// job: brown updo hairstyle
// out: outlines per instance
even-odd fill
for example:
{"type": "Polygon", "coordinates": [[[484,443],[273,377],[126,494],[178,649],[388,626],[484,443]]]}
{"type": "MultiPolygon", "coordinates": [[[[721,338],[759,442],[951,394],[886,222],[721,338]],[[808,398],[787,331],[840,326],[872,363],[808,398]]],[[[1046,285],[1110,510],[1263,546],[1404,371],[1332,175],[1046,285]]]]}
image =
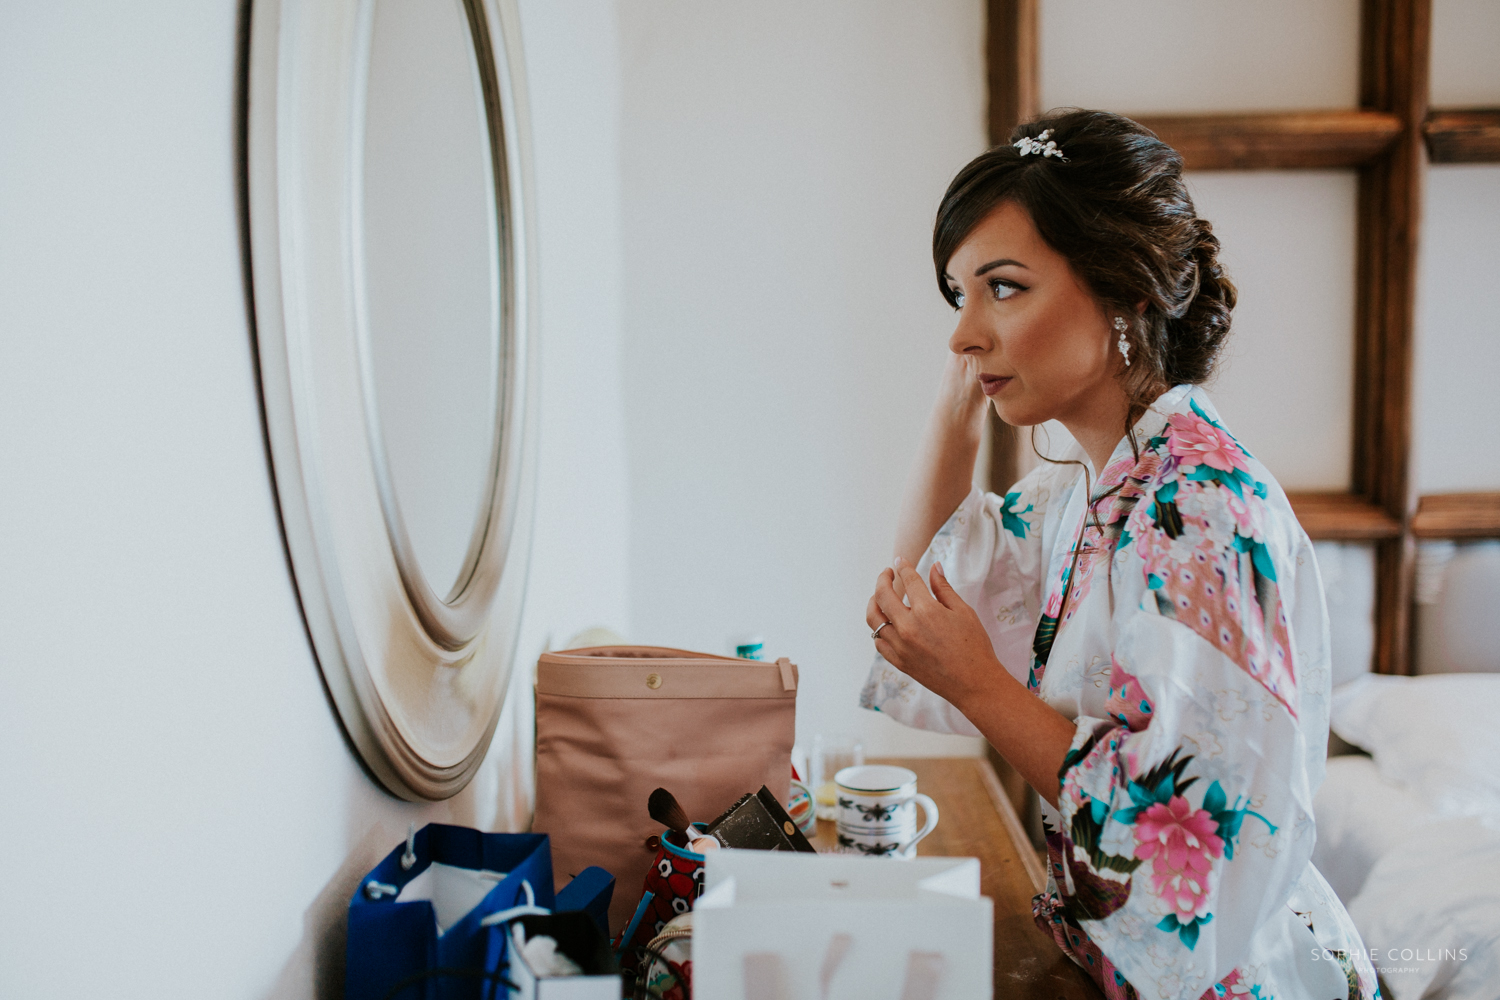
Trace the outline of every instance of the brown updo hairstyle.
{"type": "Polygon", "coordinates": [[[958,304],[944,276],[949,260],[982,220],[1001,203],[1010,200],[1026,210],[1044,241],[1064,257],[1108,314],[1126,318],[1131,363],[1120,375],[1130,403],[1129,428],[1159,392],[1174,385],[1206,381],[1228,334],[1237,291],[1218,262],[1219,243],[1210,223],[1198,217],[1182,178],[1182,157],[1145,127],[1121,115],[1095,110],[1062,109],[1015,128],[1011,142],[1046,132],[1066,158],[1021,153],[1011,144],[998,146],[972,160],[955,176],[939,207],[933,235],[933,257],[940,291],[952,306],[958,304]]]}

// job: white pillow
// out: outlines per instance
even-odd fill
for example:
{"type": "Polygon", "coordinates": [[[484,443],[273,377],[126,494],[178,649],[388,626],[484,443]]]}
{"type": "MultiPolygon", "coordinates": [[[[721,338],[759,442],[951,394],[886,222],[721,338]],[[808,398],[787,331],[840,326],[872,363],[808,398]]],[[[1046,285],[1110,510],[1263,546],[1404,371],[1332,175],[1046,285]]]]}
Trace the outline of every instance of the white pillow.
{"type": "Polygon", "coordinates": [[[1473,818],[1447,820],[1422,830],[1397,847],[1387,851],[1370,872],[1364,889],[1347,906],[1373,963],[1396,1000],[1494,1000],[1500,993],[1500,834],[1473,818]]]}
{"type": "Polygon", "coordinates": [[[1367,675],[1334,690],[1330,724],[1335,734],[1371,753],[1383,778],[1403,785],[1429,802],[1440,816],[1496,816],[1500,810],[1500,717],[1500,674],[1450,674],[1407,677],[1367,675]]]}
{"type": "Polygon", "coordinates": [[[1329,758],[1327,765],[1327,775],[1314,800],[1317,836],[1311,861],[1346,905],[1360,892],[1373,865],[1389,850],[1406,839],[1422,825],[1433,822],[1428,807],[1418,796],[1381,777],[1371,757],[1352,755],[1329,758]]]}

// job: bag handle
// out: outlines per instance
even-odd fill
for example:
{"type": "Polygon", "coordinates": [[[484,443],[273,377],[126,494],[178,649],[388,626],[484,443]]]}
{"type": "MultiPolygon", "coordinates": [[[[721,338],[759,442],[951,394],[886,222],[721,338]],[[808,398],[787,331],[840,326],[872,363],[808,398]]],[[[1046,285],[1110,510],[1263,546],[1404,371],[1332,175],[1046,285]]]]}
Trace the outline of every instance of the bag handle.
{"type": "Polygon", "coordinates": [[[522,887],[528,902],[520,904],[484,917],[480,921],[480,927],[492,926],[509,921],[521,916],[530,915],[551,916],[551,910],[535,905],[535,895],[529,881],[522,880],[522,887]]]}
{"type": "Polygon", "coordinates": [[[795,665],[786,657],[781,657],[776,662],[781,678],[784,691],[795,691],[797,687],[797,678],[795,665]]]}

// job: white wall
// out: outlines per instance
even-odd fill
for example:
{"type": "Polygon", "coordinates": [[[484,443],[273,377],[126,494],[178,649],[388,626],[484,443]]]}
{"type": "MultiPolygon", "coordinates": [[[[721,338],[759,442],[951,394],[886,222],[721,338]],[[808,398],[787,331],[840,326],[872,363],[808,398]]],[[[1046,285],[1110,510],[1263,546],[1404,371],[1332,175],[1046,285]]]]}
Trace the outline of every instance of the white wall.
{"type": "Polygon", "coordinates": [[[417,808],[389,798],[359,770],[321,688],[288,573],[264,454],[240,268],[233,167],[236,4],[230,0],[126,5],[82,1],[4,5],[0,46],[0,486],[0,854],[9,860],[0,912],[0,997],[337,997],[345,904],[357,878],[416,822],[439,819],[495,828],[525,822],[530,785],[529,669],[544,641],[597,621],[627,623],[625,474],[620,399],[617,46],[613,5],[605,0],[524,0],[539,172],[545,360],[540,513],[516,685],[492,755],[470,788],[449,803],[417,808]]]}
{"type": "MultiPolygon", "coordinates": [[[[1500,164],[1452,164],[1431,167],[1425,189],[1414,365],[1413,485],[1419,493],[1500,489],[1500,391],[1495,384],[1500,372],[1500,286],[1494,278],[1500,266],[1500,164]]],[[[1494,103],[1500,105],[1499,85],[1494,103]]]]}
{"type": "Polygon", "coordinates": [[[760,632],[771,655],[789,655],[800,664],[799,735],[845,730],[861,734],[870,753],[968,753],[976,743],[909,730],[855,705],[873,654],[863,613],[877,574],[890,557],[899,496],[947,351],[952,316],[937,292],[929,252],[933,214],[951,175],[984,147],[983,4],[977,0],[716,4],[677,1],[623,4],[623,155],[626,334],[625,379],[632,486],[632,639],[718,652],[735,632],[760,632]]]}
{"type": "Polygon", "coordinates": [[[1352,171],[1225,172],[1189,172],[1187,181],[1199,214],[1211,221],[1222,245],[1221,260],[1239,292],[1230,336],[1208,389],[1227,425],[1263,461],[1286,490],[1347,490],[1351,486],[1357,180],[1352,171]]]}
{"type": "Polygon", "coordinates": [[[1500,61],[1495,58],[1500,46],[1500,5],[1491,0],[1432,0],[1431,103],[1437,108],[1493,107],[1500,102],[1500,61]]]}
{"type": "Polygon", "coordinates": [[[1040,15],[1042,107],[1075,106],[1141,114],[1227,112],[1355,107],[1358,100],[1358,0],[1257,0],[1253,4],[1235,0],[1041,0],[1040,15]]]}
{"type": "MultiPolygon", "coordinates": [[[[1420,493],[1500,489],[1500,394],[1493,385],[1500,368],[1500,287],[1493,278],[1500,267],[1500,164],[1454,164],[1435,166],[1428,173],[1423,209],[1417,334],[1415,352],[1414,486],[1420,493]]],[[[1500,106],[1500,4],[1490,0],[1436,0],[1433,5],[1432,104],[1437,107],[1500,106]]]]}

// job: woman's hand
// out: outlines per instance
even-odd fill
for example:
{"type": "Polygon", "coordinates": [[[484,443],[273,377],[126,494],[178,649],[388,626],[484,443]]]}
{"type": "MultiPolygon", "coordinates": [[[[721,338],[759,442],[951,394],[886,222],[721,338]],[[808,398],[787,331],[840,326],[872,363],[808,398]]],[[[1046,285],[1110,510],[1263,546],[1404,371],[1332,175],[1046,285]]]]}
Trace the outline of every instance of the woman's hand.
{"type": "Polygon", "coordinates": [[[970,356],[950,353],[945,366],[939,389],[936,413],[941,414],[955,426],[969,428],[982,424],[982,416],[987,403],[978,375],[975,359],[970,356]]]}
{"type": "Polygon", "coordinates": [[[875,640],[876,651],[888,662],[962,711],[999,676],[1007,676],[975,611],[963,601],[947,581],[939,563],[934,563],[930,577],[931,591],[911,565],[898,556],[895,571],[886,568],[878,577],[876,590],[867,607],[867,620],[872,632],[888,621],[875,640]],[[910,608],[903,601],[903,595],[910,600],[910,608]]]}
{"type": "Polygon", "coordinates": [[[887,661],[960,710],[1000,754],[1055,808],[1058,802],[1059,771],[1075,734],[1075,725],[1011,677],[998,660],[977,614],[954,591],[937,563],[932,567],[930,590],[908,562],[898,557],[896,570],[883,570],[867,609],[867,621],[873,631],[889,620],[875,641],[876,651],[887,661]],[[909,596],[910,608],[903,602],[902,593],[909,596]]]}

